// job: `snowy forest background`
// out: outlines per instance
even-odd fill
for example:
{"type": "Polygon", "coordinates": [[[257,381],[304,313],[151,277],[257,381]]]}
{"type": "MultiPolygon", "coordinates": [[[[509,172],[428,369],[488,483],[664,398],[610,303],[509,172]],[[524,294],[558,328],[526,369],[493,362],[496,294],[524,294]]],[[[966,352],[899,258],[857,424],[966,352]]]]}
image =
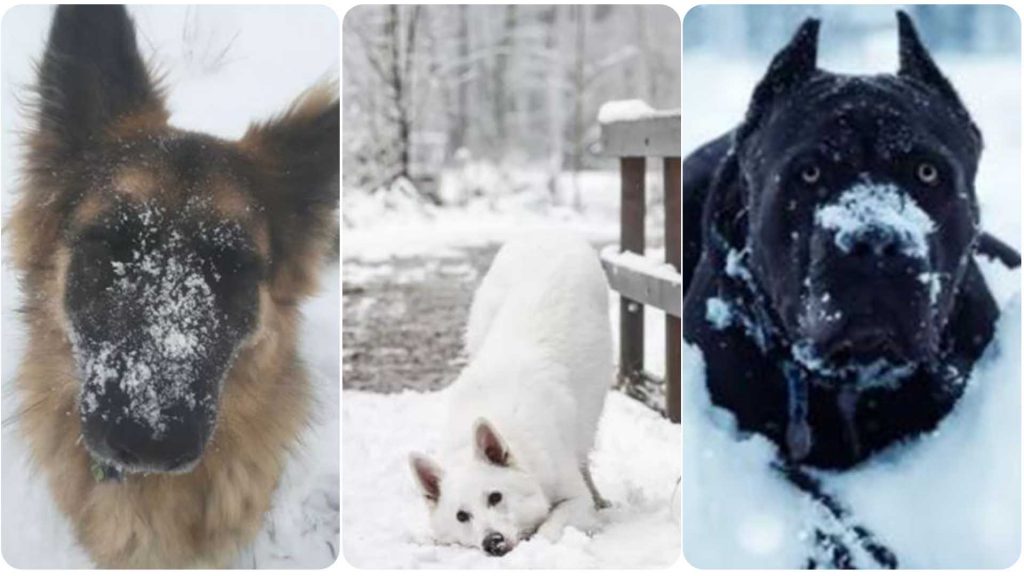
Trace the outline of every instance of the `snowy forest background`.
{"type": "Polygon", "coordinates": [[[345,190],[371,192],[408,178],[424,201],[436,204],[460,200],[446,197],[439,181],[442,167],[485,161],[501,166],[530,166],[542,168],[548,176],[547,186],[554,195],[558,172],[615,165],[599,156],[597,112],[604,101],[639,97],[655,108],[678,108],[680,96],[679,76],[680,40],[678,15],[667,6],[464,6],[358,6],[345,16],[343,37],[344,151],[343,166],[345,190]]]}

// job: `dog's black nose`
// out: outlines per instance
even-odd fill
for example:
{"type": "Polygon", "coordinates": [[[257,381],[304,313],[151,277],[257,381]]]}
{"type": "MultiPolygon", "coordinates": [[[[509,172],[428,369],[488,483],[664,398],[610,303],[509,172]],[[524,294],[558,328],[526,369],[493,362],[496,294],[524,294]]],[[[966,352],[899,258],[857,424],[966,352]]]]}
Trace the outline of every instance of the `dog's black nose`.
{"type": "Polygon", "coordinates": [[[105,426],[96,425],[96,421],[87,421],[83,423],[83,433],[87,446],[94,456],[106,462],[133,470],[142,470],[154,472],[182,471],[198,460],[202,453],[205,442],[205,434],[196,428],[182,425],[172,426],[168,425],[164,435],[156,437],[152,431],[134,422],[124,420],[117,424],[105,426]]]}
{"type": "Polygon", "coordinates": [[[497,532],[493,532],[487,535],[486,535],[482,543],[482,547],[487,554],[493,556],[502,556],[508,552],[509,550],[507,543],[503,535],[497,532]]]}
{"type": "Polygon", "coordinates": [[[849,240],[850,244],[849,253],[856,257],[879,256],[890,257],[899,254],[899,239],[893,231],[883,227],[866,227],[854,234],[849,240]]]}

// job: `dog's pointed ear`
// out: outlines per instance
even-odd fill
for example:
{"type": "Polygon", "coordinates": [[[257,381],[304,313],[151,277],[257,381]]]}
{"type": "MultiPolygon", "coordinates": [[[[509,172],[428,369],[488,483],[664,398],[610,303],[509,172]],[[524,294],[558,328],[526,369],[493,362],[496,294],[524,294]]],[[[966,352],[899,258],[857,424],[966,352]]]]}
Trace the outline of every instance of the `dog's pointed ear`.
{"type": "Polygon", "coordinates": [[[57,7],[51,25],[47,47],[40,66],[37,86],[39,121],[39,130],[49,144],[59,146],[61,151],[74,152],[86,145],[118,118],[128,115],[146,115],[147,120],[164,123],[167,118],[160,92],[151,77],[138,50],[134,25],[123,5],[62,5],[57,7]]]}
{"type": "Polygon", "coordinates": [[[766,73],[755,87],[744,123],[746,129],[739,132],[742,138],[755,125],[774,100],[811,77],[817,69],[818,38],[820,25],[819,19],[809,18],[803,22],[787,45],[774,56],[766,73]]]}
{"type": "Polygon", "coordinates": [[[336,82],[331,81],[314,87],[299,97],[287,112],[271,121],[251,126],[240,142],[241,146],[253,155],[262,171],[265,184],[260,195],[268,211],[271,234],[271,286],[293,297],[309,294],[313,290],[317,261],[324,257],[337,226],[336,214],[339,192],[340,146],[340,110],[336,82]]]}
{"type": "Polygon", "coordinates": [[[979,149],[982,141],[981,132],[974,123],[953,86],[941,71],[922,42],[918,33],[909,15],[901,10],[897,10],[899,44],[899,63],[898,76],[917,80],[930,87],[947,98],[956,106],[957,110],[969,123],[979,149]]]}
{"type": "Polygon", "coordinates": [[[754,105],[766,104],[771,100],[807,79],[817,70],[818,35],[821,21],[809,17],[801,25],[788,44],[775,55],[765,75],[755,89],[752,100],[754,105]]]}
{"type": "Polygon", "coordinates": [[[899,76],[917,79],[959,102],[958,96],[950,83],[941,72],[921,40],[911,19],[905,11],[897,11],[899,41],[899,76]]]}
{"type": "Polygon", "coordinates": [[[440,467],[432,460],[426,456],[419,453],[413,452],[409,458],[410,466],[418,485],[421,489],[428,502],[435,504],[438,502],[440,495],[440,485],[443,474],[440,467]]]}
{"type": "Polygon", "coordinates": [[[474,440],[477,457],[490,463],[498,466],[505,467],[511,465],[511,455],[507,445],[491,424],[484,418],[477,420],[474,426],[474,440]]]}

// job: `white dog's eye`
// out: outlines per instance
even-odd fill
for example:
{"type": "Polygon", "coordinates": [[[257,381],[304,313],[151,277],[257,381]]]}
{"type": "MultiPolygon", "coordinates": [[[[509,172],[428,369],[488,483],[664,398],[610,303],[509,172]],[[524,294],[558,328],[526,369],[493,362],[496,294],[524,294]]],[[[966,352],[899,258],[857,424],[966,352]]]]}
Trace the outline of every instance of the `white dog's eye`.
{"type": "Polygon", "coordinates": [[[933,164],[926,162],[918,164],[917,171],[917,178],[923,183],[931,185],[936,183],[939,177],[938,170],[933,164]]]}
{"type": "Polygon", "coordinates": [[[502,494],[499,492],[493,492],[488,495],[488,506],[494,506],[498,504],[502,501],[502,494]]]}
{"type": "Polygon", "coordinates": [[[456,517],[457,521],[461,523],[467,523],[471,518],[471,514],[461,510],[457,512],[456,517]]]}
{"type": "Polygon", "coordinates": [[[816,165],[808,165],[801,170],[801,177],[804,182],[808,184],[814,184],[820,179],[821,173],[820,168],[816,165]]]}

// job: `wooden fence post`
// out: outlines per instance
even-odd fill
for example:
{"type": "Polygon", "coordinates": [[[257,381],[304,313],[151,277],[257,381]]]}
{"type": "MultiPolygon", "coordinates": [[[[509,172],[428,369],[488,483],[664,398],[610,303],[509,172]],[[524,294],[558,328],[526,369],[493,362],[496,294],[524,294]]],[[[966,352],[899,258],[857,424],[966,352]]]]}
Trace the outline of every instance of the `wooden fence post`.
{"type": "MultiPolygon", "coordinates": [[[[646,206],[645,189],[646,157],[622,157],[621,162],[621,188],[620,227],[621,233],[620,250],[633,252],[643,257],[645,249],[645,218],[646,206]]],[[[620,296],[620,353],[619,374],[620,382],[628,386],[642,381],[644,364],[644,308],[642,304],[628,298],[620,296]]]]}
{"type": "Polygon", "coordinates": [[[680,175],[681,163],[680,110],[651,110],[632,102],[606,103],[598,115],[602,125],[601,142],[604,155],[620,158],[621,197],[620,218],[621,239],[618,253],[602,253],[602,264],[608,277],[610,288],[620,295],[619,383],[621,387],[634,390],[641,396],[647,392],[644,368],[644,306],[651,306],[666,314],[665,413],[673,422],[680,422],[681,316],[682,276],[678,273],[681,268],[680,175]],[[645,265],[645,180],[646,158],[664,158],[665,216],[665,261],[675,268],[674,272],[645,265]],[[636,253],[636,259],[624,252],[636,253]]]}
{"type": "MultiPolygon", "coordinates": [[[[681,251],[680,201],[681,197],[680,174],[680,157],[665,157],[664,162],[665,249],[666,262],[674,266],[677,272],[681,270],[681,251]]],[[[681,399],[681,319],[666,313],[666,410],[671,422],[680,423],[681,399]]],[[[683,297],[680,291],[679,299],[683,297]]]]}

